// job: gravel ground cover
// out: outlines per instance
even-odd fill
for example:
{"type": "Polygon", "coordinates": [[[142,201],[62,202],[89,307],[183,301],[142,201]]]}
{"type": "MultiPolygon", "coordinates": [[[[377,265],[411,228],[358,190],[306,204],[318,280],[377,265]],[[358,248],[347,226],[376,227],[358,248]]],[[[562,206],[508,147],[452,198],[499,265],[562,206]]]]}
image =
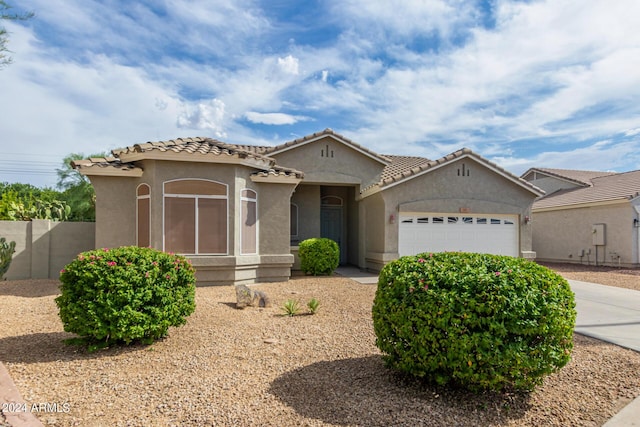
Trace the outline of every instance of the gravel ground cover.
{"type": "MultiPolygon", "coordinates": [[[[375,345],[370,310],[376,288],[337,277],[296,277],[288,282],[256,285],[270,296],[273,307],[236,310],[234,287],[197,288],[197,308],[184,327],[171,329],[169,337],[150,346],[116,347],[90,354],[61,342],[72,335],[63,332],[54,301],[59,289],[57,281],[17,281],[0,283],[0,356],[28,405],[41,403],[58,404],[59,412],[48,410],[37,414],[44,425],[63,426],[411,426],[599,426],[640,393],[640,354],[576,334],[572,361],[532,393],[472,393],[430,386],[397,375],[385,368],[375,345]],[[302,307],[314,296],[322,302],[317,315],[283,316],[280,307],[287,299],[299,300],[302,307]]],[[[586,276],[577,280],[602,282],[600,276],[586,276]]],[[[638,275],[614,273],[638,281],[638,275]]]]}

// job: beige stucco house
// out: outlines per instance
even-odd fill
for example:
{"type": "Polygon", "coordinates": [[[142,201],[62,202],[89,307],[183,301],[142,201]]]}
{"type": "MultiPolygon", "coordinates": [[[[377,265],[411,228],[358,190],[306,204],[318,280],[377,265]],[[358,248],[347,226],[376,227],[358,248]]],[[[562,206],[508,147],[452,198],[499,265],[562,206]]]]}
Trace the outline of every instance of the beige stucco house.
{"type": "Polygon", "coordinates": [[[328,237],[339,243],[342,262],[375,271],[399,256],[426,251],[475,251],[533,258],[531,228],[528,223],[534,199],[543,194],[541,190],[467,149],[463,149],[437,160],[408,156],[380,155],[326,128],[321,132],[272,147],[227,144],[210,138],[189,138],[141,144],[111,152],[113,157],[76,161],[74,166],[91,180],[96,192],[96,247],[143,245],[187,255],[192,259],[200,282],[222,284],[285,280],[296,265],[297,243],[311,237],[328,237]]]}
{"type": "Polygon", "coordinates": [[[640,267],[640,170],[622,173],[556,169],[532,168],[523,174],[522,178],[545,190],[546,194],[535,202],[532,209],[533,247],[539,261],[568,262],[597,265],[608,265],[630,267],[640,267]]]}

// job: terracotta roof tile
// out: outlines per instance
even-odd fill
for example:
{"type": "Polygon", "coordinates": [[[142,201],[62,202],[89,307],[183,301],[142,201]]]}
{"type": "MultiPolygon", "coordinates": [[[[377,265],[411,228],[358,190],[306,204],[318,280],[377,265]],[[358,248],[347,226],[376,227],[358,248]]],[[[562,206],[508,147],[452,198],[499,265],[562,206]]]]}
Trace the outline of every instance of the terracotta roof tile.
{"type": "Polygon", "coordinates": [[[562,190],[552,193],[541,198],[534,202],[533,208],[538,209],[567,206],[588,203],[592,203],[622,199],[630,199],[640,195],[640,170],[623,173],[612,173],[608,172],[601,176],[597,176],[591,179],[589,186],[580,188],[562,190]]]}
{"type": "Polygon", "coordinates": [[[72,167],[81,169],[86,168],[90,168],[94,167],[99,168],[113,168],[118,169],[123,171],[127,171],[142,170],[131,163],[123,163],[118,159],[112,156],[109,157],[89,158],[90,159],[76,160],[71,162],[72,167]]]}
{"type": "Polygon", "coordinates": [[[237,156],[241,158],[251,157],[262,160],[266,160],[274,162],[271,158],[252,150],[245,149],[238,145],[228,144],[212,138],[202,137],[196,137],[192,138],[180,138],[171,140],[136,144],[132,146],[112,151],[115,156],[119,157],[123,155],[135,153],[142,153],[157,150],[163,152],[186,153],[190,153],[237,156]]]}
{"type": "Polygon", "coordinates": [[[385,155],[383,156],[391,161],[383,170],[381,178],[382,181],[393,178],[395,176],[402,175],[403,172],[417,170],[423,165],[431,161],[425,157],[407,156],[385,155]]]}

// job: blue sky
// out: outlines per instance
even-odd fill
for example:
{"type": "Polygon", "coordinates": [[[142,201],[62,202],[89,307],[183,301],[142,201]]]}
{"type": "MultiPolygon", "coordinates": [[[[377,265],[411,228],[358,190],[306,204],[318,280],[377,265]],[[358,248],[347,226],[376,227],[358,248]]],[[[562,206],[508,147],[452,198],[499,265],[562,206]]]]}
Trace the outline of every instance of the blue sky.
{"type": "Polygon", "coordinates": [[[491,0],[405,0],[401,2],[362,0],[144,0],[9,0],[10,4],[36,14],[29,22],[3,22],[10,34],[13,64],[0,70],[0,182],[26,182],[41,186],[55,184],[55,169],[66,154],[80,152],[86,155],[143,142],[193,136],[210,136],[229,143],[274,145],[329,128],[381,154],[417,155],[435,159],[466,146],[517,175],[532,167],[625,171],[640,169],[640,1],[563,0],[535,1],[491,0]]]}

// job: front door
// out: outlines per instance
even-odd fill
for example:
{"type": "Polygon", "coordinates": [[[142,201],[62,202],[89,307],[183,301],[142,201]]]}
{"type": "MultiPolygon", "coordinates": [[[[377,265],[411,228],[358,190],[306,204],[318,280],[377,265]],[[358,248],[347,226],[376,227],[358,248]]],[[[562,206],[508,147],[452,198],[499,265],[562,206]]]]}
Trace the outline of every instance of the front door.
{"type": "Polygon", "coordinates": [[[343,227],[343,210],[342,206],[323,206],[321,209],[321,237],[333,240],[338,244],[340,251],[340,264],[346,264],[346,251],[342,241],[343,227]]]}

